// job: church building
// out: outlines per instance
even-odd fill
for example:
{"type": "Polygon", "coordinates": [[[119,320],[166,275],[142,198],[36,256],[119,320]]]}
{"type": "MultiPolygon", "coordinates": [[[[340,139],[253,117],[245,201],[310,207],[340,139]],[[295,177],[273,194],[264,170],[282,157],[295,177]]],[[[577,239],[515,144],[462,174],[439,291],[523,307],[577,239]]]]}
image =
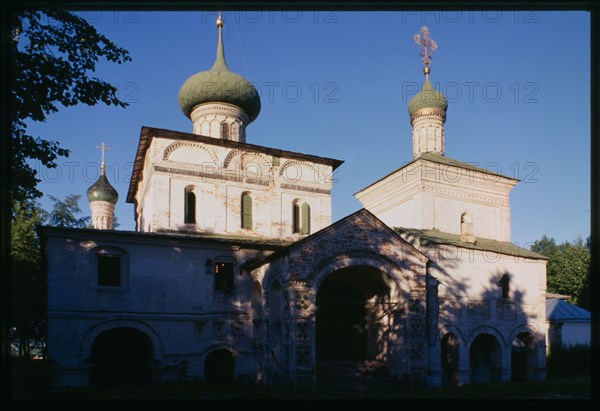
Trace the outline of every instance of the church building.
{"type": "Polygon", "coordinates": [[[315,387],[342,364],[386,371],[393,380],[430,386],[545,379],[546,258],[510,243],[510,191],[519,181],[448,157],[444,154],[447,99],[431,84],[429,62],[436,45],[425,27],[416,38],[425,64],[423,89],[408,104],[413,146],[413,159],[355,194],[365,208],[332,223],[332,173],[344,163],[340,160],[252,144],[250,126],[260,113],[261,101],[256,89],[227,66],[222,35],[225,24],[219,15],[217,53],[213,67],[188,77],[178,93],[181,110],[191,121],[191,133],[142,126],[126,202],[134,206],[136,231],[112,230],[113,212],[119,196],[106,177],[104,163],[100,178],[88,189],[93,229],[41,227],[48,286],[48,358],[53,364],[53,385],[60,386],[139,384],[194,380],[303,388],[315,387]]]}

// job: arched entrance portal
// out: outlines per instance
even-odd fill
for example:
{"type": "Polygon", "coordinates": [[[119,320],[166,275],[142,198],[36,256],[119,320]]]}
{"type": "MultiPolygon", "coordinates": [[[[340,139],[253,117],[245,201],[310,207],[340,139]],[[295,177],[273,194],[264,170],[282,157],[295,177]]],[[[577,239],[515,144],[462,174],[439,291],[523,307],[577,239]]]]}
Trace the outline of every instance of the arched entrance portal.
{"type": "Polygon", "coordinates": [[[98,335],[93,344],[91,357],[93,366],[90,377],[90,384],[95,386],[148,385],[151,381],[151,376],[149,366],[151,362],[153,349],[151,340],[142,332],[133,328],[116,328],[105,331],[98,335]]]}
{"type": "Polygon", "coordinates": [[[321,284],[318,290],[316,300],[317,307],[316,322],[316,357],[318,361],[327,360],[363,360],[375,358],[380,353],[381,341],[386,338],[386,330],[382,323],[390,320],[389,312],[390,306],[390,288],[388,284],[389,280],[378,270],[368,267],[348,267],[329,274],[321,284]]]}
{"type": "Polygon", "coordinates": [[[234,360],[232,352],[226,349],[219,349],[211,352],[206,356],[204,368],[204,381],[208,384],[232,384],[234,381],[234,360]]]}
{"type": "Polygon", "coordinates": [[[480,383],[501,382],[502,360],[501,347],[495,337],[489,334],[482,334],[477,336],[471,344],[470,353],[471,379],[471,383],[480,383]]]}

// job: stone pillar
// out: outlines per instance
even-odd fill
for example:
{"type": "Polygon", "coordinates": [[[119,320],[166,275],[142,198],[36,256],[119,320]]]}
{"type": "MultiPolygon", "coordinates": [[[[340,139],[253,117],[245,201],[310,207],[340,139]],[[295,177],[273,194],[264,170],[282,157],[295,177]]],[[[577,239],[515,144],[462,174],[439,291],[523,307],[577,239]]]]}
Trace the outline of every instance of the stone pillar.
{"type": "Polygon", "coordinates": [[[292,345],[291,349],[293,360],[290,365],[293,383],[295,388],[300,389],[309,389],[314,387],[316,382],[316,357],[315,344],[316,338],[315,305],[316,293],[304,283],[295,281],[290,289],[290,323],[292,330],[292,334],[290,338],[292,345]]]}
{"type": "Polygon", "coordinates": [[[547,349],[545,341],[545,336],[537,336],[538,342],[534,348],[535,352],[531,355],[535,355],[536,357],[534,361],[535,365],[532,370],[528,369],[527,381],[545,381],[547,376],[546,361],[546,355],[547,349]]]}
{"type": "Polygon", "coordinates": [[[426,311],[427,307],[426,284],[412,284],[411,288],[409,304],[407,341],[410,351],[410,383],[418,385],[425,383],[427,378],[428,358],[427,332],[426,311]]]}
{"type": "Polygon", "coordinates": [[[441,351],[441,347],[440,338],[438,338],[439,310],[438,288],[439,282],[432,276],[427,273],[427,320],[428,358],[426,382],[428,387],[440,387],[442,384],[441,351]]]}
{"type": "Polygon", "coordinates": [[[504,364],[502,369],[498,371],[499,376],[498,374],[499,382],[501,382],[506,383],[511,381],[512,371],[512,370],[511,366],[509,361],[508,365],[504,364]]]}
{"type": "Polygon", "coordinates": [[[90,203],[91,213],[91,222],[93,228],[98,229],[111,230],[113,227],[113,217],[114,213],[115,205],[109,202],[105,201],[94,201],[90,203]]]}
{"type": "Polygon", "coordinates": [[[471,369],[470,368],[470,351],[469,347],[465,344],[459,344],[459,368],[458,385],[470,384],[471,369]]]}

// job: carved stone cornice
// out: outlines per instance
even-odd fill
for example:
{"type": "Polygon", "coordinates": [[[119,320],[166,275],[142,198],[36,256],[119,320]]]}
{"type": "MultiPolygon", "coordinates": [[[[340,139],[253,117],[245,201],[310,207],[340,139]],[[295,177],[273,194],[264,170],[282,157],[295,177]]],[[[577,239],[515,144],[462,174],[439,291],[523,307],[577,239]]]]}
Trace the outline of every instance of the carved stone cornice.
{"type": "Polygon", "coordinates": [[[248,117],[244,111],[238,107],[232,105],[222,104],[209,103],[197,106],[192,112],[190,116],[193,122],[197,121],[199,118],[211,115],[223,115],[231,117],[235,117],[241,120],[245,124],[247,124],[249,120],[248,117]]]}
{"type": "Polygon", "coordinates": [[[90,207],[96,211],[102,211],[107,213],[111,213],[115,210],[115,205],[109,202],[103,201],[94,201],[90,203],[90,207]]]}
{"type": "Polygon", "coordinates": [[[444,123],[446,119],[446,112],[438,108],[424,108],[419,110],[412,115],[410,119],[412,126],[414,121],[420,118],[427,117],[434,117],[440,119],[444,123]]]}
{"type": "Polygon", "coordinates": [[[470,201],[478,201],[483,203],[504,206],[508,207],[510,204],[509,200],[506,199],[496,198],[492,196],[483,194],[477,194],[470,192],[465,192],[461,190],[452,190],[434,186],[430,185],[421,185],[421,191],[429,192],[442,195],[453,198],[470,201]]]}
{"type": "Polygon", "coordinates": [[[269,186],[270,178],[248,177],[243,176],[241,172],[234,175],[225,173],[221,170],[218,170],[214,172],[207,172],[173,167],[169,167],[158,165],[154,165],[154,171],[167,173],[205,178],[223,181],[232,181],[232,182],[253,184],[261,186],[269,186]]]}
{"type": "Polygon", "coordinates": [[[323,194],[330,194],[331,190],[327,189],[322,189],[322,188],[306,186],[293,184],[283,183],[281,183],[280,186],[281,188],[299,191],[309,192],[323,194]]]}

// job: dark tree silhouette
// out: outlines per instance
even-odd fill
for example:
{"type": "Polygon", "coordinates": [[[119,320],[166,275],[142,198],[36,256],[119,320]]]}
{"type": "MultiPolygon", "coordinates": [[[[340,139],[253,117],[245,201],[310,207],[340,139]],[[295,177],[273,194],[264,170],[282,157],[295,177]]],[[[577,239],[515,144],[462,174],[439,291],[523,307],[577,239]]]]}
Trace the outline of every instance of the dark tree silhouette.
{"type": "Polygon", "coordinates": [[[48,222],[49,225],[59,227],[80,228],[84,228],[88,226],[90,222],[90,216],[79,217],[82,211],[79,205],[79,201],[82,195],[76,194],[70,194],[63,201],[51,195],[49,197],[54,203],[49,215],[48,222]]]}
{"type": "Polygon", "coordinates": [[[35,187],[39,181],[34,170],[28,162],[32,160],[40,161],[43,166],[54,168],[57,157],[69,155],[69,149],[62,148],[58,142],[27,134],[28,121],[44,122],[49,114],[57,112],[60,106],[67,107],[79,104],[94,105],[101,103],[123,107],[128,104],[118,99],[116,87],[92,75],[100,58],[120,64],[131,60],[127,50],[119,47],[100,33],[85,20],[67,11],[52,9],[42,10],[22,9],[9,12],[8,22],[9,58],[9,97],[8,101],[11,141],[11,159],[12,195],[18,200],[37,198],[43,194],[35,187]]]}

